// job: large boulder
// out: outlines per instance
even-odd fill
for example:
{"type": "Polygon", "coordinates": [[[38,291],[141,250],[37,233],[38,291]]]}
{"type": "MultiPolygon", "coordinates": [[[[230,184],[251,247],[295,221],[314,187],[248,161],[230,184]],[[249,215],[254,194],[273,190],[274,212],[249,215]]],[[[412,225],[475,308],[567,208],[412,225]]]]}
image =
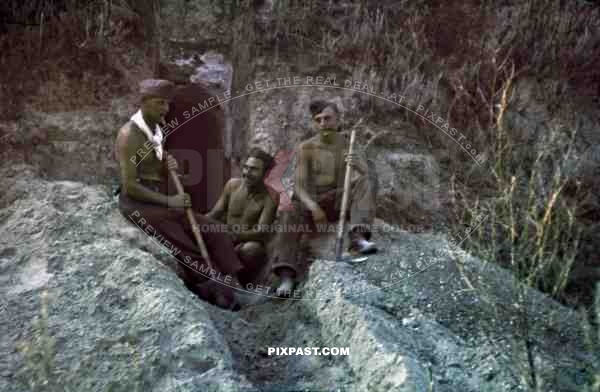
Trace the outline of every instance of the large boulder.
{"type": "Polygon", "coordinates": [[[244,377],[234,371],[231,353],[208,313],[210,307],[187,290],[175,273],[165,265],[170,262],[150,240],[118,214],[114,198],[100,187],[67,181],[49,182],[34,178],[29,168],[20,166],[18,179],[13,177],[5,190],[18,199],[2,210],[0,243],[2,267],[2,323],[0,334],[1,368],[0,389],[4,391],[42,390],[61,391],[241,391],[251,387],[244,377]]]}
{"type": "Polygon", "coordinates": [[[377,177],[378,184],[377,199],[377,216],[384,217],[388,221],[405,225],[412,224],[430,225],[440,212],[440,168],[438,162],[431,154],[417,154],[406,152],[401,149],[387,147],[379,149],[373,160],[373,164],[377,177]]]}

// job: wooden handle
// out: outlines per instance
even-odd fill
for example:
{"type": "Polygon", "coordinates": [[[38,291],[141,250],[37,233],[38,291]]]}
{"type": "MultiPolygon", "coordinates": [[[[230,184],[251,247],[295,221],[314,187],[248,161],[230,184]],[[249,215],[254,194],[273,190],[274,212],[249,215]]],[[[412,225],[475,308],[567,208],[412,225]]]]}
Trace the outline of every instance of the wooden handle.
{"type": "MultiPolygon", "coordinates": [[[[340,214],[336,243],[336,247],[335,252],[336,260],[340,260],[342,255],[342,251],[344,231],[345,224],[346,212],[348,201],[349,191],[351,176],[352,169],[348,163],[346,169],[344,182],[343,195],[340,214]]],[[[351,133],[349,149],[348,155],[353,155],[353,150],[356,132],[354,128],[351,133]]]]}
{"type": "MultiPolygon", "coordinates": [[[[214,269],[204,242],[192,209],[188,207],[185,208],[188,220],[190,224],[197,244],[200,249],[201,255],[205,260],[207,265],[209,269],[214,269]]],[[[176,187],[178,194],[182,194],[185,192],[183,187],[176,172],[172,170],[169,170],[169,173],[176,187]]]]}

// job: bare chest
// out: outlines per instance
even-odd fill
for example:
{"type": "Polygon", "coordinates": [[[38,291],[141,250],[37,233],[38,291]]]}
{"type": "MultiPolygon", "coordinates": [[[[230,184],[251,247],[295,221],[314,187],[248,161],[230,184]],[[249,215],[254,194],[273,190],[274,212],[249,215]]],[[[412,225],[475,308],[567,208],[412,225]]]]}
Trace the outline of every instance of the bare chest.
{"type": "Polygon", "coordinates": [[[343,164],[343,153],[341,150],[329,149],[317,149],[313,151],[310,167],[312,176],[318,186],[336,183],[339,176],[340,170],[343,164]]]}
{"type": "Polygon", "coordinates": [[[261,213],[264,207],[264,195],[260,194],[250,194],[244,186],[239,186],[241,187],[233,192],[229,201],[228,212],[228,224],[238,223],[253,224],[258,222],[261,213]]]}

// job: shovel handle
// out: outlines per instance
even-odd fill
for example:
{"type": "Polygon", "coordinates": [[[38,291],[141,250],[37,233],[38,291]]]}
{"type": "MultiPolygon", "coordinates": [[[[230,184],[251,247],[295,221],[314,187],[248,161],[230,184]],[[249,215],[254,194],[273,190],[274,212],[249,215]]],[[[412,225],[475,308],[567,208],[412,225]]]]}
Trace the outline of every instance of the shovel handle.
{"type": "MultiPolygon", "coordinates": [[[[214,269],[212,264],[206,247],[193,212],[191,208],[187,207],[185,209],[188,220],[191,226],[194,237],[199,248],[202,256],[204,258],[209,269],[214,269]]],[[[183,194],[184,190],[183,186],[176,172],[172,170],[169,170],[169,173],[177,190],[178,194],[183,194]]]]}
{"type": "MultiPolygon", "coordinates": [[[[345,173],[343,193],[340,215],[337,234],[336,243],[335,255],[337,260],[341,260],[346,215],[351,177],[352,169],[349,164],[347,164],[345,173]]],[[[350,139],[349,150],[348,154],[352,156],[354,149],[354,145],[356,133],[354,128],[351,133],[350,139]]]]}

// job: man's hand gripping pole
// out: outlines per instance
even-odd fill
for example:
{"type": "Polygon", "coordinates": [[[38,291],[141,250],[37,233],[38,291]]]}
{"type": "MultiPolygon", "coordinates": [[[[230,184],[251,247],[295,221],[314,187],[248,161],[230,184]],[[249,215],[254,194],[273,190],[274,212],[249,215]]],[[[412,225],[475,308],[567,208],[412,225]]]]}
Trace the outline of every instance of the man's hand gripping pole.
{"type": "MultiPolygon", "coordinates": [[[[342,261],[342,256],[343,240],[345,228],[345,223],[348,200],[352,169],[347,161],[344,183],[343,195],[339,221],[336,242],[335,255],[337,261],[342,261]]],[[[363,119],[362,117],[352,128],[350,139],[348,156],[352,156],[353,152],[356,133],[356,128],[362,123],[363,119]]]]}
{"type": "MultiPolygon", "coordinates": [[[[188,220],[190,224],[197,244],[200,249],[201,254],[203,258],[204,258],[209,269],[214,269],[200,231],[192,209],[188,207],[185,208],[188,220]]],[[[169,170],[169,173],[176,187],[178,194],[183,194],[184,190],[183,186],[177,174],[174,170],[169,170]]]]}

